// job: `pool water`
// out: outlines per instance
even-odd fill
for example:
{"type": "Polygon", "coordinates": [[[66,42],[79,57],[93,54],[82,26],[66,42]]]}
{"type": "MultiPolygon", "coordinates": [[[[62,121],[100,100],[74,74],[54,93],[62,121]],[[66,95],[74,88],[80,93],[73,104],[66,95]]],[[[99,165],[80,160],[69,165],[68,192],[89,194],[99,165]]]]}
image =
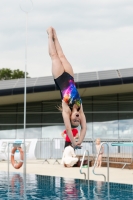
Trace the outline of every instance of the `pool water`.
{"type": "Polygon", "coordinates": [[[85,200],[89,200],[87,199],[94,200],[133,200],[133,185],[122,184],[114,183],[110,183],[109,186],[110,190],[108,193],[108,187],[107,183],[102,182],[98,181],[89,181],[88,185],[88,181],[77,179],[64,178],[58,177],[46,176],[30,174],[26,175],[26,179],[23,176],[23,174],[13,173],[8,174],[7,172],[0,172],[0,199],[3,200],[7,200],[5,199],[12,200],[26,199],[29,200],[35,199],[56,200],[76,200],[80,199],[85,200]],[[24,185],[25,179],[26,183],[24,185]]]}

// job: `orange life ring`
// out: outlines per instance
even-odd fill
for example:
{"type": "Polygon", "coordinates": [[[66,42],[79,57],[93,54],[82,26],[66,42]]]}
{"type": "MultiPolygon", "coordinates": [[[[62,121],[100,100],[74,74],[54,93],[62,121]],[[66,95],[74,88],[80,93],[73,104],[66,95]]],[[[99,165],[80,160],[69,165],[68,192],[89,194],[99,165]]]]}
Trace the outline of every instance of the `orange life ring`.
{"type": "Polygon", "coordinates": [[[15,169],[20,169],[18,168],[22,167],[23,163],[24,158],[23,160],[24,157],[24,153],[21,147],[14,147],[11,152],[11,162],[13,166],[15,169]],[[14,155],[16,150],[19,150],[20,154],[20,162],[16,163],[14,159],[14,155]]]}

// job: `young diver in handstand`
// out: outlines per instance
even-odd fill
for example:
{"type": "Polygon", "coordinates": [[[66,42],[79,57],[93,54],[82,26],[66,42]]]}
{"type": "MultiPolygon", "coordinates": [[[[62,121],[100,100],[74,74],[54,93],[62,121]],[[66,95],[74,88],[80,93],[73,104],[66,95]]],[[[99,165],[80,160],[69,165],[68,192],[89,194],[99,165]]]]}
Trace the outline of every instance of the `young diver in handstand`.
{"type": "Polygon", "coordinates": [[[74,148],[80,148],[83,140],[85,136],[87,128],[86,123],[86,119],[83,110],[82,101],[76,88],[74,81],[74,75],[72,67],[66,58],[59,43],[56,33],[54,28],[51,27],[47,29],[48,36],[49,54],[51,58],[52,62],[52,72],[54,80],[60,91],[62,100],[62,109],[61,109],[64,122],[67,133],[71,141],[74,148]],[[81,126],[80,135],[78,142],[75,142],[71,129],[75,127],[78,127],[79,125],[81,126]]]}

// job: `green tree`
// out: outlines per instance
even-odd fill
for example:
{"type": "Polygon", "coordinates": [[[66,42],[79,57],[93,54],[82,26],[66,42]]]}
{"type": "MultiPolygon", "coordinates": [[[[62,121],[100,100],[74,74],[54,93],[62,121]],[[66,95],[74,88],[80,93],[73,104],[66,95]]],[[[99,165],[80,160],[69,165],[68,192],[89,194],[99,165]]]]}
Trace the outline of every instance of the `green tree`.
{"type": "MultiPolygon", "coordinates": [[[[8,68],[3,68],[1,69],[0,70],[0,80],[6,80],[15,79],[24,78],[25,76],[25,72],[22,71],[18,69],[16,70],[12,70],[8,68]]],[[[28,72],[27,71],[26,77],[29,78],[28,76],[28,72]]]]}
{"type": "Polygon", "coordinates": [[[11,79],[12,75],[12,70],[7,68],[4,68],[0,69],[0,80],[7,80],[11,79]]]}
{"type": "MultiPolygon", "coordinates": [[[[12,79],[24,78],[25,76],[25,72],[21,71],[18,69],[17,70],[13,70],[12,73],[12,79]]],[[[26,75],[27,79],[28,77],[28,72],[26,75]]]]}

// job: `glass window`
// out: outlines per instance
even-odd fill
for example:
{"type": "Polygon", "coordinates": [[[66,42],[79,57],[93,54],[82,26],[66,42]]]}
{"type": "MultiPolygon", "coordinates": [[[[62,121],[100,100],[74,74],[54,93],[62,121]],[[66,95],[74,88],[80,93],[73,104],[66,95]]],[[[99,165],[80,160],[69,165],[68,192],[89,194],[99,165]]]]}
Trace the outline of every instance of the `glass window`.
{"type": "Polygon", "coordinates": [[[119,138],[124,139],[129,139],[133,140],[133,119],[126,119],[124,120],[119,120],[119,138]]]}
{"type": "Polygon", "coordinates": [[[49,139],[58,138],[62,138],[61,134],[65,129],[64,125],[57,125],[55,126],[48,126],[42,127],[42,138],[51,138],[49,139]]]}
{"type": "Polygon", "coordinates": [[[56,107],[60,106],[60,102],[49,102],[51,101],[42,103],[42,113],[43,111],[42,116],[42,124],[43,126],[48,123],[52,125],[52,124],[54,125],[58,125],[59,123],[63,123],[62,114],[56,107]]]}
{"type": "Polygon", "coordinates": [[[117,99],[117,95],[106,95],[108,96],[102,95],[104,96],[97,96],[93,98],[93,128],[92,126],[93,132],[93,137],[94,139],[97,138],[118,138],[118,111],[117,113],[118,108],[117,99]]]}
{"type": "Polygon", "coordinates": [[[93,136],[94,140],[96,138],[101,138],[105,139],[108,138],[117,139],[118,137],[118,122],[116,119],[115,121],[95,122],[93,124],[93,136]]]}
{"type": "Polygon", "coordinates": [[[85,137],[86,138],[92,138],[93,136],[93,123],[91,122],[89,123],[87,123],[87,131],[85,137]]]}
{"type": "MultiPolygon", "coordinates": [[[[124,138],[133,139],[133,93],[125,93],[123,94],[101,95],[90,97],[83,97],[82,100],[87,123],[87,129],[86,138],[94,138],[94,139],[98,137],[107,139],[108,138],[124,138]]],[[[27,103],[26,123],[26,138],[56,138],[61,138],[61,134],[65,128],[61,112],[55,107],[60,105],[60,101],[53,100],[55,101],[27,103]]],[[[0,106],[0,138],[23,138],[24,106],[23,104],[15,104],[13,105],[4,105],[0,106]]],[[[80,133],[80,126],[78,129],[80,133]]]]}
{"type": "Polygon", "coordinates": [[[8,130],[0,130],[0,139],[12,139],[16,138],[16,129],[12,129],[8,130]]]}
{"type": "Polygon", "coordinates": [[[133,137],[133,93],[127,93],[125,94],[120,94],[119,97],[119,137],[125,139],[123,138],[132,139],[133,137]]]}
{"type": "MultiPolygon", "coordinates": [[[[42,136],[42,131],[41,127],[27,128],[29,127],[26,128],[25,139],[30,139],[41,138],[42,136]]],[[[24,129],[17,129],[17,131],[16,138],[21,139],[25,138],[24,137],[24,129]]]]}

